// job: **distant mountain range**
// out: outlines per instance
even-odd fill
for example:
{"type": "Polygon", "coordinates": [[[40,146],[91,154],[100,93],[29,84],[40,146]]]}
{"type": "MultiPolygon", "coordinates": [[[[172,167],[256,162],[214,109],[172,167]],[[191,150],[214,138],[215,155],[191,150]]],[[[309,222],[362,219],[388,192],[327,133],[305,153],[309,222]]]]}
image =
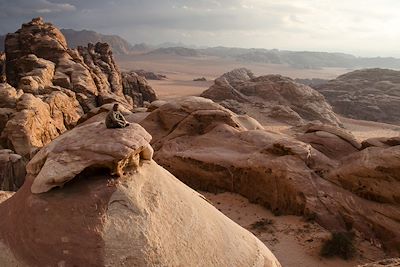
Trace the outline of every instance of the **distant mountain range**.
{"type": "MultiPolygon", "coordinates": [[[[316,69],[329,67],[346,68],[383,68],[400,69],[400,59],[391,57],[357,57],[353,55],[341,53],[316,52],[300,51],[289,51],[274,49],[255,49],[220,47],[204,48],[200,48],[179,43],[166,43],[156,46],[143,43],[133,45],[124,39],[116,35],[106,35],[98,33],[94,31],[84,30],[78,31],[70,29],[62,29],[61,31],[65,36],[70,47],[85,46],[89,43],[106,42],[110,44],[115,55],[131,55],[135,54],[152,55],[170,55],[182,57],[191,57],[212,56],[236,60],[240,62],[253,63],[282,64],[301,69],[316,69]]],[[[5,36],[0,36],[0,51],[4,49],[4,42],[5,36]]]]}

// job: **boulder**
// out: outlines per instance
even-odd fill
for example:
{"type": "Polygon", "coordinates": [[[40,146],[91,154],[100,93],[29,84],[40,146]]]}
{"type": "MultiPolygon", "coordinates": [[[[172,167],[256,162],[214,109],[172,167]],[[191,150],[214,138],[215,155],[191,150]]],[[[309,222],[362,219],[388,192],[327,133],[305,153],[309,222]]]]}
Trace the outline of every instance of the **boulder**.
{"type": "Polygon", "coordinates": [[[14,108],[16,107],[16,103],[18,99],[23,93],[22,91],[18,91],[13,87],[10,85],[6,83],[0,83],[0,108],[14,108]]]}
{"type": "Polygon", "coordinates": [[[200,95],[211,99],[220,103],[227,108],[234,106],[234,111],[243,114],[247,114],[255,118],[264,125],[275,121],[298,125],[308,121],[318,121],[336,126],[340,125],[340,122],[323,96],[312,88],[305,85],[296,83],[292,79],[278,75],[270,75],[255,77],[248,69],[236,69],[223,75],[215,80],[214,85],[200,95]]]}
{"type": "Polygon", "coordinates": [[[249,232],[226,217],[206,201],[204,197],[186,186],[152,160],[149,145],[150,135],[137,124],[121,129],[106,129],[103,123],[95,123],[76,128],[58,138],[41,150],[29,164],[27,179],[22,188],[5,202],[0,204],[0,214],[8,214],[0,223],[0,266],[239,266],[280,267],[279,263],[265,245],[249,232]],[[125,169],[116,176],[111,175],[116,164],[125,169]],[[67,180],[71,180],[61,189],[50,188],[63,184],[67,180]]]}
{"type": "Polygon", "coordinates": [[[122,72],[122,78],[124,94],[132,98],[133,102],[136,106],[143,106],[144,101],[152,102],[158,99],[155,92],[148,84],[145,78],[138,75],[134,72],[122,72]]]}
{"type": "Polygon", "coordinates": [[[27,166],[27,170],[28,174],[35,177],[31,189],[33,193],[41,193],[49,191],[53,187],[61,187],[67,182],[86,169],[94,166],[106,168],[110,169],[112,174],[122,175],[125,168],[133,166],[138,166],[140,158],[147,159],[152,159],[153,150],[149,144],[151,136],[141,127],[137,124],[133,124],[124,129],[107,129],[104,122],[97,122],[76,128],[62,135],[55,141],[51,143],[39,151],[27,166]],[[101,143],[99,143],[98,136],[101,136],[101,143]]]}
{"type": "Polygon", "coordinates": [[[341,128],[329,125],[310,123],[306,125],[298,128],[297,130],[303,132],[297,135],[297,139],[303,142],[308,143],[313,147],[325,155],[332,159],[339,159],[353,153],[357,152],[361,149],[361,145],[351,133],[341,128]]]}
{"type": "Polygon", "coordinates": [[[19,155],[15,154],[12,150],[2,149],[4,150],[0,150],[0,190],[5,191],[17,191],[21,187],[24,182],[26,173],[25,168],[27,161],[19,155]]]}
{"type": "Polygon", "coordinates": [[[36,149],[40,148],[52,141],[62,133],[76,125],[77,122],[83,114],[82,110],[79,104],[73,96],[69,96],[63,92],[54,92],[45,99],[41,99],[31,94],[24,94],[17,103],[17,111],[7,123],[2,135],[8,140],[8,147],[11,148],[20,155],[30,158],[35,153],[36,149]]]}

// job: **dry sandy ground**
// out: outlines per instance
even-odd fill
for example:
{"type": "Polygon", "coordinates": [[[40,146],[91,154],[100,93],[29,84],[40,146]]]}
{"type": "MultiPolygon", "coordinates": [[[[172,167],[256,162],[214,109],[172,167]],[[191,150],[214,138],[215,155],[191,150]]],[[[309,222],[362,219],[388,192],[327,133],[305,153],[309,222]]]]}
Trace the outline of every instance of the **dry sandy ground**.
{"type": "Polygon", "coordinates": [[[181,96],[198,95],[211,86],[214,79],[220,76],[224,73],[236,68],[245,67],[253,71],[255,75],[278,74],[284,75],[293,78],[313,78],[332,79],[351,70],[339,68],[328,68],[315,70],[303,69],[295,69],[290,66],[271,64],[244,63],[236,61],[211,57],[186,57],[150,55],[131,56],[117,57],[116,59],[122,70],[131,70],[142,69],[166,75],[168,79],[161,81],[149,81],[150,85],[155,89],[160,99],[171,99],[181,96]],[[193,82],[194,78],[204,77],[209,81],[205,82],[193,82]]]}
{"type": "Polygon", "coordinates": [[[356,238],[356,242],[358,249],[357,256],[350,261],[345,261],[337,258],[329,259],[324,259],[319,256],[319,252],[323,241],[330,237],[330,233],[318,225],[312,222],[308,222],[301,218],[296,216],[275,216],[268,210],[259,205],[250,203],[247,199],[236,194],[229,193],[215,194],[205,192],[201,192],[210,202],[224,214],[237,223],[250,231],[266,244],[278,259],[284,267],[353,267],[359,264],[387,258],[381,250],[373,246],[368,242],[356,238]],[[258,226],[253,224],[258,223],[258,226]]]}

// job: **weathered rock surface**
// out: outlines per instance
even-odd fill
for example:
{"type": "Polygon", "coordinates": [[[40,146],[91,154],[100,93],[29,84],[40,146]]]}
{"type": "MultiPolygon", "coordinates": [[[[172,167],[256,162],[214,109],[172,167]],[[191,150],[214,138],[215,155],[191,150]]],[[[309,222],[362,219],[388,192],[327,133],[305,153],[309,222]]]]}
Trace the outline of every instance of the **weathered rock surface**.
{"type": "Polygon", "coordinates": [[[4,52],[0,52],[0,83],[4,83],[6,82],[5,65],[5,54],[4,52]]]}
{"type": "Polygon", "coordinates": [[[21,96],[17,103],[16,112],[7,123],[1,136],[7,140],[7,146],[19,154],[28,158],[35,153],[35,150],[44,146],[64,132],[68,129],[74,127],[83,113],[82,109],[76,99],[72,96],[60,91],[55,91],[47,97],[42,99],[31,94],[26,93],[21,96]]]}
{"type": "Polygon", "coordinates": [[[363,141],[362,144],[362,148],[373,147],[385,147],[396,146],[400,145],[400,136],[398,137],[391,137],[389,138],[385,137],[371,138],[363,141]]]}
{"type": "Polygon", "coordinates": [[[142,127],[137,124],[133,124],[125,129],[107,129],[104,122],[98,122],[76,128],[64,134],[38,152],[36,156],[31,160],[27,166],[27,170],[28,174],[35,177],[32,186],[32,193],[41,193],[49,191],[52,187],[62,186],[67,182],[86,169],[94,166],[107,168],[111,170],[111,173],[121,176],[126,168],[139,165],[140,158],[151,160],[153,151],[149,143],[151,137],[142,127]],[[99,143],[98,136],[101,136],[101,143],[99,143]]]}
{"type": "Polygon", "coordinates": [[[359,265],[359,267],[396,267],[400,266],[400,258],[395,258],[391,259],[387,259],[379,261],[376,262],[363,265],[359,265]]]}
{"type": "Polygon", "coordinates": [[[332,171],[329,175],[328,179],[339,184],[344,188],[366,199],[372,200],[376,202],[394,204],[400,207],[400,145],[386,148],[372,147],[365,149],[358,153],[354,153],[342,159],[340,167],[332,171]]]}
{"type": "Polygon", "coordinates": [[[335,79],[321,85],[315,86],[315,89],[325,96],[328,101],[333,107],[335,112],[350,118],[366,120],[396,124],[400,124],[400,109],[398,108],[400,104],[400,71],[385,69],[366,69],[359,70],[342,75],[335,79]]]}
{"type": "Polygon", "coordinates": [[[17,90],[13,87],[6,83],[0,83],[0,108],[14,108],[16,107],[16,103],[18,99],[23,93],[21,90],[17,90]]]}
{"type": "Polygon", "coordinates": [[[311,145],[297,140],[290,136],[271,132],[262,128],[246,126],[235,114],[217,104],[202,98],[186,98],[165,104],[154,111],[140,123],[153,137],[152,144],[155,150],[155,160],[181,180],[194,188],[209,191],[225,190],[238,193],[253,201],[264,205],[277,214],[295,214],[313,218],[323,226],[332,231],[346,231],[349,227],[358,231],[367,239],[380,240],[388,250],[395,251],[400,243],[400,207],[394,199],[398,198],[393,190],[394,197],[389,198],[388,186],[380,189],[379,185],[387,186],[391,184],[399,192],[397,179],[394,175],[399,172],[400,158],[396,154],[399,147],[393,147],[391,151],[377,150],[373,157],[376,164],[363,165],[354,160],[358,158],[367,160],[371,157],[365,157],[357,150],[360,146],[348,133],[329,126],[309,126],[307,131],[311,133],[321,132],[320,147],[310,141],[311,145]],[[357,177],[357,168],[353,172],[345,167],[353,164],[360,166],[359,170],[377,172],[376,180],[371,179],[370,183],[377,182],[373,189],[376,195],[385,196],[386,202],[377,201],[366,194],[358,194],[350,186],[342,184],[333,178],[335,169],[349,171],[343,177],[344,182],[349,176],[349,183],[357,177]],[[340,161],[334,152],[334,145],[343,142],[345,150],[352,150],[355,159],[340,161]],[[391,157],[390,163],[384,165],[382,161],[391,157]],[[378,157],[388,153],[381,161],[378,157]],[[382,166],[381,170],[374,170],[378,166],[382,166]]]}
{"type": "Polygon", "coordinates": [[[348,155],[359,151],[362,146],[350,132],[348,132],[341,128],[329,125],[310,123],[306,125],[298,128],[297,131],[301,131],[301,134],[297,134],[297,139],[303,142],[310,144],[314,148],[322,153],[332,159],[339,159],[348,155]]]}
{"type": "Polygon", "coordinates": [[[14,153],[10,150],[2,149],[4,150],[0,150],[0,190],[5,191],[15,191],[22,186],[25,179],[26,173],[25,168],[27,161],[20,156],[14,153]]]}
{"type": "Polygon", "coordinates": [[[39,152],[29,164],[28,169],[29,173],[26,181],[21,189],[0,206],[0,214],[8,214],[0,223],[0,266],[186,266],[243,266],[276,267],[281,266],[271,252],[253,235],[233,222],[206,201],[201,195],[184,185],[168,172],[151,160],[151,156],[144,147],[148,147],[149,135],[138,125],[116,130],[105,129],[104,124],[94,123],[74,129],[58,138],[39,152]],[[125,168],[118,178],[105,171],[103,167],[109,168],[111,162],[131,162],[134,157],[136,164],[125,168]],[[66,171],[72,180],[61,189],[53,189],[43,194],[34,194],[30,191],[48,191],[55,181],[64,181],[66,171]],[[92,130],[99,130],[100,134],[92,130]]]}
{"type": "Polygon", "coordinates": [[[2,191],[0,191],[0,203],[4,202],[5,201],[9,198],[14,194],[14,192],[2,191]]]}
{"type": "Polygon", "coordinates": [[[327,103],[322,95],[308,86],[296,83],[289,78],[278,75],[270,75],[255,77],[248,69],[236,69],[223,75],[215,80],[215,84],[205,91],[201,96],[211,99],[230,109],[239,114],[247,114],[255,118],[263,124],[273,121],[278,121],[296,125],[309,121],[317,120],[323,123],[335,125],[339,125],[340,121],[332,110],[331,106],[327,103]]]}
{"type": "Polygon", "coordinates": [[[132,98],[135,105],[139,106],[143,106],[144,101],[152,102],[158,99],[155,92],[148,84],[145,78],[140,76],[134,72],[122,72],[122,78],[124,90],[124,94],[132,98]]]}

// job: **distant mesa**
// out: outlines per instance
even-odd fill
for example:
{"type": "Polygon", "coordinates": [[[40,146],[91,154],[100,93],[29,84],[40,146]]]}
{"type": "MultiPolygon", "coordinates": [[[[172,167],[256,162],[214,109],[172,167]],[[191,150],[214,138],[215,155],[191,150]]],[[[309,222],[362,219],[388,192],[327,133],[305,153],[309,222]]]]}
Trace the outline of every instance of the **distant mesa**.
{"type": "Polygon", "coordinates": [[[337,126],[340,122],[333,110],[322,95],[312,88],[302,84],[295,83],[292,79],[278,75],[269,75],[257,77],[248,69],[242,68],[228,72],[216,79],[213,85],[207,90],[200,95],[210,99],[219,103],[223,106],[239,114],[247,114],[255,118],[263,124],[267,124],[274,121],[282,122],[294,125],[298,125],[310,121],[318,121],[337,126]]]}
{"type": "Polygon", "coordinates": [[[356,119],[390,123],[400,125],[400,71],[385,69],[376,69],[366,69],[354,71],[340,76],[333,80],[318,85],[314,85],[315,89],[325,96],[327,100],[333,107],[335,112],[344,116],[356,119]]]}
{"type": "Polygon", "coordinates": [[[204,82],[208,80],[204,77],[200,77],[202,78],[197,78],[193,79],[193,81],[198,82],[204,82]]]}
{"type": "Polygon", "coordinates": [[[147,79],[148,80],[163,80],[167,79],[167,76],[162,74],[158,74],[150,71],[146,71],[142,69],[138,70],[134,70],[132,71],[138,74],[138,75],[143,77],[147,79]]]}
{"type": "Polygon", "coordinates": [[[182,47],[169,47],[167,48],[162,48],[156,49],[152,51],[147,53],[149,55],[170,55],[186,57],[197,57],[201,54],[195,49],[188,48],[182,47]]]}

